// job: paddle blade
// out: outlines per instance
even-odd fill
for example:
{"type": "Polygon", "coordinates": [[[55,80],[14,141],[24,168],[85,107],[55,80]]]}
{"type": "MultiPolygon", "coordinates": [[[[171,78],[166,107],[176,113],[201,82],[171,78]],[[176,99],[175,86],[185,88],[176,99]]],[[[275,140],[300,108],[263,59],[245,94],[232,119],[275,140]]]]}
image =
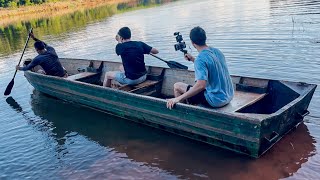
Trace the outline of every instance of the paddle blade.
{"type": "Polygon", "coordinates": [[[14,79],[12,79],[10,83],[8,85],[4,93],[5,97],[6,96],[10,94],[14,84],[14,79]]]}
{"type": "Polygon", "coordinates": [[[167,64],[170,68],[183,69],[187,70],[188,68],[188,67],[177,62],[173,61],[167,61],[167,64]]]}

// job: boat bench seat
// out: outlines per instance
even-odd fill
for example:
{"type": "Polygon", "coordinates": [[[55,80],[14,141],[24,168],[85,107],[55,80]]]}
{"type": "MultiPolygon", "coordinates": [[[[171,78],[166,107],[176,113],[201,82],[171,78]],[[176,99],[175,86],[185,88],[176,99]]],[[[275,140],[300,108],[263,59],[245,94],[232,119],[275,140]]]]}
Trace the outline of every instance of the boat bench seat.
{"type": "Polygon", "coordinates": [[[249,92],[241,91],[235,91],[234,97],[233,98],[231,102],[227,105],[216,110],[227,112],[234,112],[245,107],[250,105],[258,101],[268,94],[266,93],[261,93],[263,94],[249,92]]]}
{"type": "Polygon", "coordinates": [[[66,79],[70,80],[74,80],[74,81],[85,78],[93,76],[97,74],[98,73],[88,72],[80,72],[82,73],[75,74],[67,77],[66,79]]]}
{"type": "Polygon", "coordinates": [[[159,81],[147,80],[139,84],[135,85],[123,85],[118,88],[117,89],[129,92],[133,92],[133,93],[138,91],[139,90],[140,90],[150,87],[159,83],[159,81]]]}

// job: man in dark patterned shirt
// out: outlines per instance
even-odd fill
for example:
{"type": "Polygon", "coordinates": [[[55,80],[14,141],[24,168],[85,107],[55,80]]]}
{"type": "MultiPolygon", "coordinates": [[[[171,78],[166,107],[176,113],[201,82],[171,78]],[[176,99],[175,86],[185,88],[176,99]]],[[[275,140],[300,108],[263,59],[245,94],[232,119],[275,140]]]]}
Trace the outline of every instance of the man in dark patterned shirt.
{"type": "Polygon", "coordinates": [[[38,39],[34,37],[33,33],[30,33],[30,37],[34,40],[35,40],[34,46],[36,50],[39,55],[34,58],[28,65],[23,67],[17,66],[16,67],[17,70],[25,71],[30,70],[35,67],[35,66],[40,65],[44,71],[46,75],[56,76],[61,77],[65,77],[67,76],[66,72],[62,66],[56,53],[54,48],[50,46],[38,39]]]}

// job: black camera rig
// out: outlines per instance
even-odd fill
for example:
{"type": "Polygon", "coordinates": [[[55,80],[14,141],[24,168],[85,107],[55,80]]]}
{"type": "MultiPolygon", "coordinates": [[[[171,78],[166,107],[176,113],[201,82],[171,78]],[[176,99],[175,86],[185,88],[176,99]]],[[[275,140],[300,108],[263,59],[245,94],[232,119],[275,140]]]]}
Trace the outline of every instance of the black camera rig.
{"type": "Polygon", "coordinates": [[[186,44],[183,40],[182,35],[181,36],[180,32],[176,32],[175,31],[174,36],[176,36],[176,40],[178,43],[174,45],[175,51],[178,51],[179,50],[185,54],[187,54],[187,50],[185,50],[186,46],[186,44]]]}

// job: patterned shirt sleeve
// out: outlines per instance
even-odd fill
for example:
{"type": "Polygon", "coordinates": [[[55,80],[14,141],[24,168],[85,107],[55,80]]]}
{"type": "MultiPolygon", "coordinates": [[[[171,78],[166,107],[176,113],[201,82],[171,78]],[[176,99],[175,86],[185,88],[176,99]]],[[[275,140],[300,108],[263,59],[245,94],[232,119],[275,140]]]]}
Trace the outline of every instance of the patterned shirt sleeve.
{"type": "Polygon", "coordinates": [[[21,68],[20,69],[20,70],[25,71],[29,70],[40,64],[40,62],[38,58],[37,57],[33,59],[28,65],[21,68]]]}

